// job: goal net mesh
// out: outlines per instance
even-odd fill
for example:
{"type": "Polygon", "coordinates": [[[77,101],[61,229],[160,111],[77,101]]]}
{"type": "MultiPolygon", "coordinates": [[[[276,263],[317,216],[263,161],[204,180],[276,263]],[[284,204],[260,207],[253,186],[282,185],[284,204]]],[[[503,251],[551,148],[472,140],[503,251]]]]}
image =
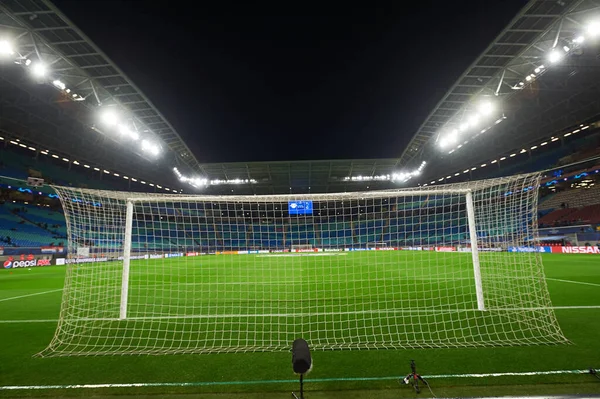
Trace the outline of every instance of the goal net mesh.
{"type": "Polygon", "coordinates": [[[67,271],[59,321],[53,340],[40,356],[201,353],[289,350],[292,340],[303,336],[313,349],[420,348],[546,344],[566,343],[551,306],[540,254],[512,250],[532,248],[537,238],[537,190],[540,175],[533,174],[443,186],[357,193],[266,196],[201,196],[148,194],[55,187],[63,206],[67,221],[68,243],[67,271]],[[290,200],[313,201],[312,214],[290,215],[287,207],[290,200]],[[479,265],[481,293],[486,310],[478,310],[475,265],[479,265]],[[466,192],[471,192],[474,213],[470,231],[466,192]],[[125,257],[129,259],[128,279],[124,279],[125,257]],[[131,234],[126,234],[129,221],[131,234]]]}

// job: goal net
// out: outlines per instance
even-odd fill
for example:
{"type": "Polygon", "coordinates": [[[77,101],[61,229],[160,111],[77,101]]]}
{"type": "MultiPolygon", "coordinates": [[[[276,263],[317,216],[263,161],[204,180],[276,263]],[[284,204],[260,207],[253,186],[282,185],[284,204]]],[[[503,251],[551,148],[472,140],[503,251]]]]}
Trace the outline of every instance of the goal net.
{"type": "Polygon", "coordinates": [[[517,345],[566,343],[551,307],[540,255],[526,247],[537,239],[537,190],[540,175],[534,174],[467,183],[386,191],[290,196],[212,196],[147,194],[55,187],[66,213],[68,232],[67,270],[59,322],[53,339],[41,356],[202,353],[288,350],[294,338],[303,337],[316,349],[406,348],[517,345]],[[309,214],[288,213],[288,202],[295,200],[311,201],[309,214]],[[306,253],[292,252],[290,248],[314,249],[306,253]]]}

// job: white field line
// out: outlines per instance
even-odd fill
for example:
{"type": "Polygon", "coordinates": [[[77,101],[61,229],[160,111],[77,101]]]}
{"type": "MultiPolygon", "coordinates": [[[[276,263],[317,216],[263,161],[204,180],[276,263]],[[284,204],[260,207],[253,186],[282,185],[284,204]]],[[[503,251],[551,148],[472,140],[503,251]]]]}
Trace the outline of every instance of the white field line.
{"type": "MultiPolygon", "coordinates": [[[[252,314],[231,314],[209,315],[191,315],[157,316],[129,317],[125,320],[121,320],[117,318],[89,318],[65,319],[64,322],[107,321],[142,321],[165,320],[192,319],[246,318],[269,317],[299,317],[322,316],[345,315],[374,314],[417,314],[421,313],[437,315],[435,314],[442,314],[472,312],[481,312],[476,309],[451,309],[447,310],[441,309],[422,310],[398,309],[392,309],[388,310],[369,310],[359,311],[337,312],[301,313],[274,313],[252,314]]],[[[509,308],[493,309],[499,311],[524,311],[547,310],[573,310],[600,309],[600,305],[584,305],[580,306],[566,306],[544,307],[518,308],[509,308]]],[[[58,322],[58,319],[36,319],[30,320],[24,319],[22,320],[0,320],[0,324],[37,323],[53,323],[58,322]]]]}
{"type": "MultiPolygon", "coordinates": [[[[225,381],[183,382],[150,382],[125,383],[83,384],[59,385],[12,385],[0,386],[0,391],[19,390],[37,390],[60,389],[87,389],[120,388],[157,387],[188,387],[211,386],[236,385],[251,385],[292,383],[297,384],[296,379],[287,379],[285,380],[225,381]]],[[[456,374],[424,375],[423,377],[429,379],[460,378],[478,378],[501,377],[526,376],[556,375],[567,374],[588,374],[590,370],[552,370],[550,371],[508,372],[468,374],[456,374]]],[[[399,376],[387,376],[385,377],[340,377],[311,379],[312,382],[345,382],[366,381],[389,380],[397,380],[399,376]]]]}
{"type": "Polygon", "coordinates": [[[546,277],[547,280],[563,282],[568,283],[578,284],[585,285],[600,287],[600,284],[595,283],[591,283],[578,281],[561,279],[551,278],[546,277]]]}
{"type": "Polygon", "coordinates": [[[326,252],[322,253],[292,253],[272,254],[258,255],[256,256],[260,258],[263,257],[308,257],[313,256],[311,257],[320,256],[344,256],[348,255],[347,253],[331,252],[332,253],[326,252]]]}
{"type": "Polygon", "coordinates": [[[0,299],[0,302],[18,299],[28,297],[34,296],[41,295],[54,292],[62,291],[64,289],[60,288],[62,289],[58,289],[52,290],[36,293],[29,294],[17,296],[13,297],[5,298],[0,299]]]}

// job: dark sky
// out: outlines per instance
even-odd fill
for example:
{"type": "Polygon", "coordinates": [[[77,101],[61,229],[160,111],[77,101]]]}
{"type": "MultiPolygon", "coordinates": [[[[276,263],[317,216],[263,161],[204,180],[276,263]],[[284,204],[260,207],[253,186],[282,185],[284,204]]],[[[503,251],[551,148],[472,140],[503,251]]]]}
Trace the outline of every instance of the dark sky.
{"type": "Polygon", "coordinates": [[[128,74],[175,127],[201,162],[371,158],[398,157],[429,111],[465,69],[508,23],[526,2],[511,0],[357,2],[360,6],[352,7],[346,2],[331,2],[329,6],[296,2],[279,2],[280,9],[266,2],[264,6],[245,6],[227,2],[179,1],[54,0],[55,4],[128,74]]]}

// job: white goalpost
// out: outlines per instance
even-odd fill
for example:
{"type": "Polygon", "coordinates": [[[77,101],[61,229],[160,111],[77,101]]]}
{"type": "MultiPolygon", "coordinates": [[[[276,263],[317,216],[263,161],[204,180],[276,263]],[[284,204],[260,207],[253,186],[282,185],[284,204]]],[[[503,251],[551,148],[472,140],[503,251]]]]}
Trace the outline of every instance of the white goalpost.
{"type": "Polygon", "coordinates": [[[373,349],[548,344],[567,343],[552,310],[539,253],[505,251],[510,247],[523,247],[537,238],[537,201],[538,173],[452,185],[354,193],[262,196],[219,196],[148,194],[55,187],[66,213],[69,254],[60,318],[54,338],[40,356],[205,353],[288,350],[291,341],[302,335],[314,349],[373,349]],[[310,212],[298,213],[297,202],[309,203],[310,212]],[[77,254],[84,243],[87,252],[77,254]]]}

